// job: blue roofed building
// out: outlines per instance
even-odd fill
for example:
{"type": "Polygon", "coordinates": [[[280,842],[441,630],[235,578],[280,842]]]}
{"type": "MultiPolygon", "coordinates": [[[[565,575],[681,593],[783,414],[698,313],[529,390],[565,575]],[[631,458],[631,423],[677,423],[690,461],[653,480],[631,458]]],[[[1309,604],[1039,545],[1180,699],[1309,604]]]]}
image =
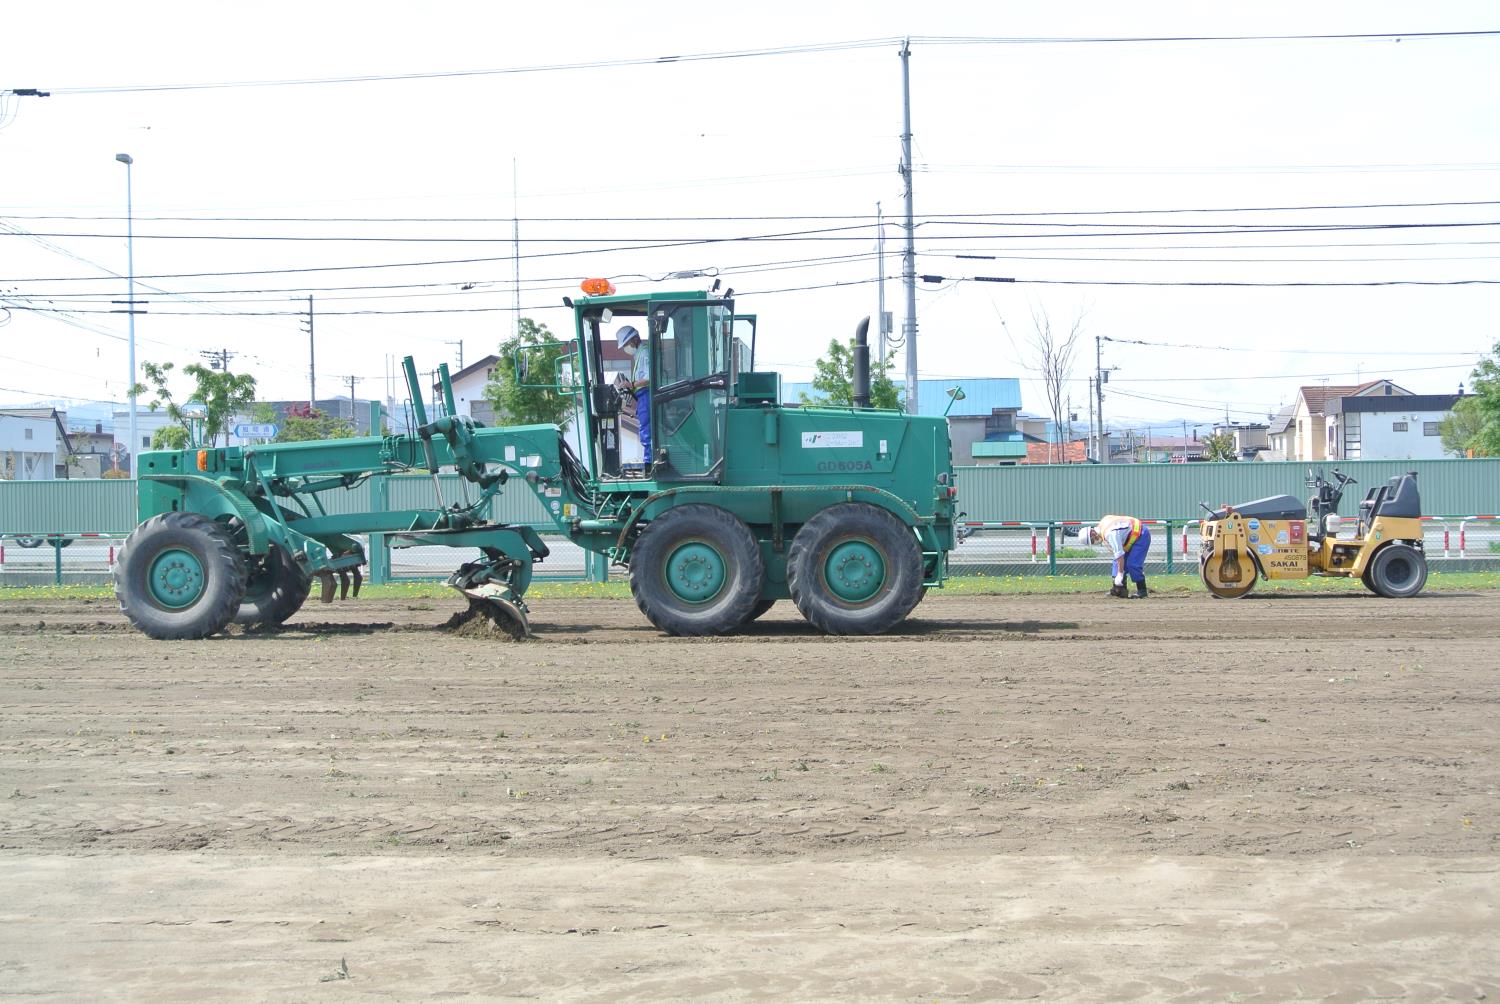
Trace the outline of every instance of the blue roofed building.
{"type": "MultiPolygon", "coordinates": [[[[1017,426],[1016,417],[1021,408],[1020,380],[1016,378],[1000,377],[962,379],[924,379],[919,381],[919,414],[926,416],[947,416],[955,465],[989,466],[1024,462],[1027,454],[1025,438],[1017,426]],[[955,388],[962,392],[955,401],[948,393],[955,388]]],[[[791,383],[783,385],[783,400],[789,404],[800,404],[804,395],[811,397],[814,393],[811,383],[791,383]]]]}

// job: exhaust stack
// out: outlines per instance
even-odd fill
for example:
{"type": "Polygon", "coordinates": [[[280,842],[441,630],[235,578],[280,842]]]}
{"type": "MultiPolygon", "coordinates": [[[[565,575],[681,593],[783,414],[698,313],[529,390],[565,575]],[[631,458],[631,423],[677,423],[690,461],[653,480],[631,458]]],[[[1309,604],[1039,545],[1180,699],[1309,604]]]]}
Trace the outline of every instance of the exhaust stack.
{"type": "Polygon", "coordinates": [[[854,408],[870,408],[870,364],[867,337],[870,318],[867,316],[858,324],[854,339],[852,367],[852,398],[854,408]]]}

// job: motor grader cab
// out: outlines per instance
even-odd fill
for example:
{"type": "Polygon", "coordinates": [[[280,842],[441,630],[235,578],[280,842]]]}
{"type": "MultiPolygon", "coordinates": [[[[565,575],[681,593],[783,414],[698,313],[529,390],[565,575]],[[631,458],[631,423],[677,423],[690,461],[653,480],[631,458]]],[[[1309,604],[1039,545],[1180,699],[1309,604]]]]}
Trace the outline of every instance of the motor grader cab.
{"type": "Polygon", "coordinates": [[[203,638],[231,623],[278,625],[297,612],[317,578],[325,602],[359,589],[367,534],[384,534],[393,546],[446,545],[476,553],[447,579],[480,613],[514,637],[530,633],[525,595],[535,566],[551,553],[538,531],[560,535],[626,569],[637,605],[654,625],[672,635],[732,633],[789,597],[813,626],[832,634],[874,634],[904,620],[929,588],[942,585],[954,539],[955,488],[948,428],[944,419],[869,408],[868,354],[856,351],[855,407],[783,407],[779,374],[754,370],[754,318],[736,314],[731,297],[710,290],[619,295],[609,281],[590,279],[571,308],[576,338],[518,352],[517,379],[574,400],[576,414],[566,431],[550,424],[489,427],[457,411],[446,366],[439,367],[441,411],[429,420],[411,357],[402,361],[413,408],[411,428],[402,434],[335,440],[147,452],[139,458],[138,525],[122,549],[115,571],[116,594],[130,622],[155,639],[203,638]],[[612,378],[622,360],[607,358],[615,326],[627,321],[648,337],[653,458],[648,466],[623,454],[626,409],[612,378]],[[432,504],[405,509],[374,506],[364,487],[372,478],[430,478],[432,504]],[[539,524],[507,524],[494,520],[492,502],[506,489],[533,493],[547,514],[539,524]]]}
{"type": "Polygon", "coordinates": [[[1415,472],[1399,475],[1372,489],[1360,504],[1358,520],[1351,535],[1342,535],[1346,523],[1338,513],[1344,491],[1356,481],[1336,469],[1330,482],[1321,471],[1309,471],[1307,485],[1313,491],[1305,506],[1292,495],[1280,495],[1216,509],[1200,503],[1210,516],[1201,522],[1200,575],[1212,595],[1233,599],[1250,594],[1257,580],[1301,579],[1313,575],[1337,577],[1358,576],[1369,591],[1395,599],[1418,594],[1425,584],[1427,572],[1420,519],[1420,501],[1415,472]]]}

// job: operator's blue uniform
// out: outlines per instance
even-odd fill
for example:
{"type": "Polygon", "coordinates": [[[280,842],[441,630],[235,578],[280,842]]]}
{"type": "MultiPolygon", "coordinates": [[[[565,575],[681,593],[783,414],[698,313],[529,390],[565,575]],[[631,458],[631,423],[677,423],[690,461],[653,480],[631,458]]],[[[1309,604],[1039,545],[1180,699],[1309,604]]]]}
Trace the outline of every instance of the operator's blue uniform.
{"type": "Polygon", "coordinates": [[[635,407],[644,462],[648,469],[652,463],[653,457],[651,433],[651,421],[649,379],[650,370],[649,357],[650,347],[642,343],[632,358],[631,375],[632,385],[639,385],[635,392],[635,407]]]}

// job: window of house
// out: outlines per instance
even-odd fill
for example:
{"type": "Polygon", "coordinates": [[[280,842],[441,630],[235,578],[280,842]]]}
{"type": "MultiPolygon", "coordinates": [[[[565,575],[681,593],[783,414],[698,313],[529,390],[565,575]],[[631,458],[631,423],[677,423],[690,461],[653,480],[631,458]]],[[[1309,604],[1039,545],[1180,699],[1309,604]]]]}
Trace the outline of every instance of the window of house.
{"type": "Polygon", "coordinates": [[[1392,428],[1393,432],[1406,432],[1408,429],[1408,422],[1392,422],[1392,428]]]}
{"type": "Polygon", "coordinates": [[[24,428],[24,440],[33,440],[33,429],[29,428],[24,428]]]}
{"type": "Polygon", "coordinates": [[[1439,422],[1434,421],[1423,423],[1423,436],[1434,437],[1440,435],[1439,422]]]}
{"type": "Polygon", "coordinates": [[[1002,413],[993,413],[985,418],[985,436],[1012,432],[1015,430],[1014,414],[1007,412],[1002,413]]]}
{"type": "Polygon", "coordinates": [[[151,436],[143,436],[141,442],[141,449],[149,449],[151,444],[151,436]]]}

